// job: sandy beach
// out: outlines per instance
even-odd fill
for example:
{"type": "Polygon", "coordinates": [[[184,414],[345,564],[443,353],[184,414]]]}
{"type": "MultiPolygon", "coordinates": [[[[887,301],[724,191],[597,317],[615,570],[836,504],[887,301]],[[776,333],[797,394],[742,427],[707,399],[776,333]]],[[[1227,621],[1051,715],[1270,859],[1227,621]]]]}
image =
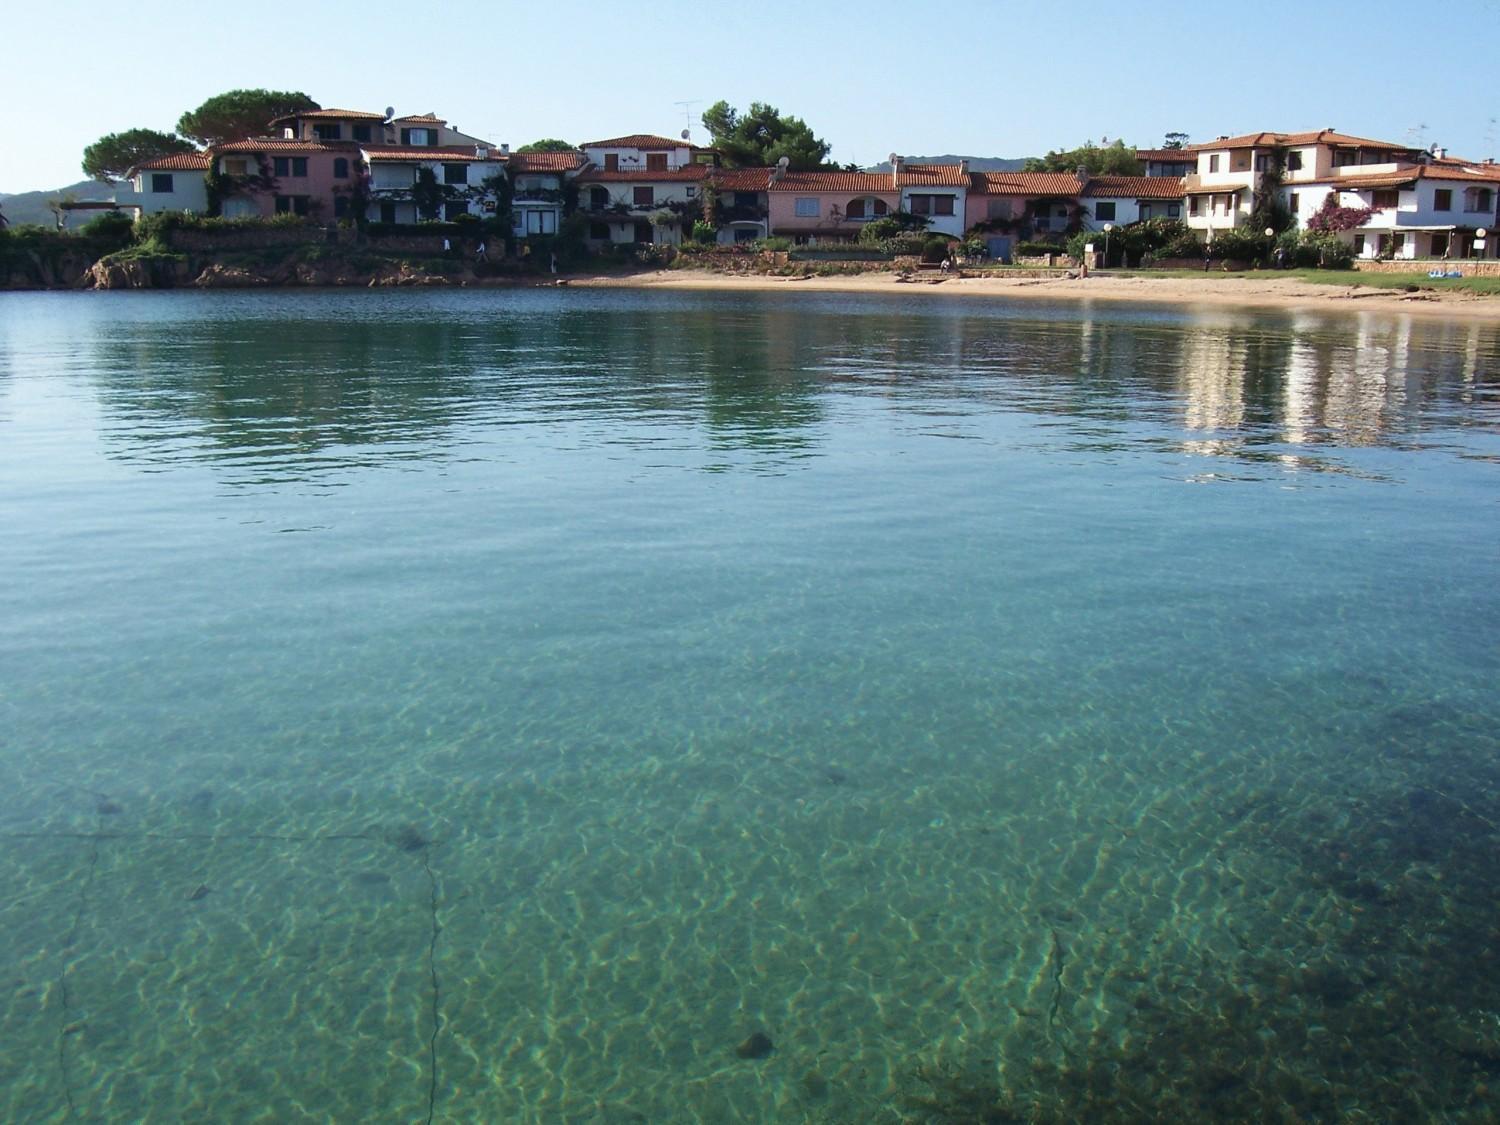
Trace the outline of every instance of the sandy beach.
{"type": "Polygon", "coordinates": [[[694,270],[665,270],[621,277],[581,277],[569,279],[569,285],[591,287],[772,292],[781,291],[876,294],[907,296],[926,294],[1018,299],[1146,302],[1182,305],[1276,308],[1298,310],[1352,310],[1500,319],[1500,297],[1454,291],[1409,293],[1387,288],[1317,284],[1274,274],[1208,275],[1202,278],[1095,275],[1078,280],[998,277],[900,280],[892,273],[800,278],[763,275],[736,275],[694,270]]]}

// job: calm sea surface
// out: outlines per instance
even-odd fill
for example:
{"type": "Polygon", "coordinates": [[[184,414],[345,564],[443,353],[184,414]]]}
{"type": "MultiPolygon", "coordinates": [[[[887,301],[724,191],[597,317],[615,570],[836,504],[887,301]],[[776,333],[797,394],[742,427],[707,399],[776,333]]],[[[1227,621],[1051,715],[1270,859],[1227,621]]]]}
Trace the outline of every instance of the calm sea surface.
{"type": "Polygon", "coordinates": [[[0,295],[0,1111],[4,1121],[905,1122],[1136,1120],[1491,1121],[1500,1104],[1500,328],[1432,319],[953,300],[539,291],[517,292],[0,295]]]}

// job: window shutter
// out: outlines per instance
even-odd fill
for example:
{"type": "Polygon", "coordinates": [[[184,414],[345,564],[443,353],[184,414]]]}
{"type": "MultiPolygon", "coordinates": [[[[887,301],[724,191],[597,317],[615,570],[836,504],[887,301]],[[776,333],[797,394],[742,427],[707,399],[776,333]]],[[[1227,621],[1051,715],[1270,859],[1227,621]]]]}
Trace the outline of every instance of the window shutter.
{"type": "Polygon", "coordinates": [[[403,146],[409,146],[411,143],[411,130],[408,128],[402,128],[400,131],[400,141],[403,146]]]}

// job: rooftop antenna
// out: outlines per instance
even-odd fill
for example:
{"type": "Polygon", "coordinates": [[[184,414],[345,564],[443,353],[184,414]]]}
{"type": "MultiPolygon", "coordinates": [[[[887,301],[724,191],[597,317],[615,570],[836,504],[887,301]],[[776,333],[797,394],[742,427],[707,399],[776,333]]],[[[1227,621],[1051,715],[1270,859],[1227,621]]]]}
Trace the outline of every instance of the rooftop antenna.
{"type": "Polygon", "coordinates": [[[1495,155],[1497,124],[1497,117],[1488,117],[1487,128],[1485,135],[1486,154],[1489,158],[1495,155]]]}
{"type": "Polygon", "coordinates": [[[388,105],[385,109],[384,119],[385,117],[384,123],[389,124],[394,119],[395,113],[394,107],[388,105]]]}
{"type": "Polygon", "coordinates": [[[692,109],[701,103],[701,99],[686,100],[676,101],[672,103],[683,108],[685,126],[682,135],[683,140],[691,142],[692,109]]]}
{"type": "Polygon", "coordinates": [[[1408,129],[1406,135],[1412,149],[1426,148],[1425,137],[1429,127],[1426,123],[1420,123],[1408,129]]]}

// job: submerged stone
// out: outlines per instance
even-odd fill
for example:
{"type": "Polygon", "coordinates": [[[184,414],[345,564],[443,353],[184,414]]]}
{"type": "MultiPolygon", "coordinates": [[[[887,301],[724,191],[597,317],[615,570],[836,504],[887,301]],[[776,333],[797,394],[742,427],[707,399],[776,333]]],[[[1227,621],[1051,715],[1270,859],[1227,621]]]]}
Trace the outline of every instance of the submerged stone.
{"type": "Polygon", "coordinates": [[[746,1059],[761,1059],[766,1057],[774,1051],[774,1044],[771,1038],[763,1032],[757,1031],[744,1040],[736,1049],[737,1056],[746,1059]]]}

